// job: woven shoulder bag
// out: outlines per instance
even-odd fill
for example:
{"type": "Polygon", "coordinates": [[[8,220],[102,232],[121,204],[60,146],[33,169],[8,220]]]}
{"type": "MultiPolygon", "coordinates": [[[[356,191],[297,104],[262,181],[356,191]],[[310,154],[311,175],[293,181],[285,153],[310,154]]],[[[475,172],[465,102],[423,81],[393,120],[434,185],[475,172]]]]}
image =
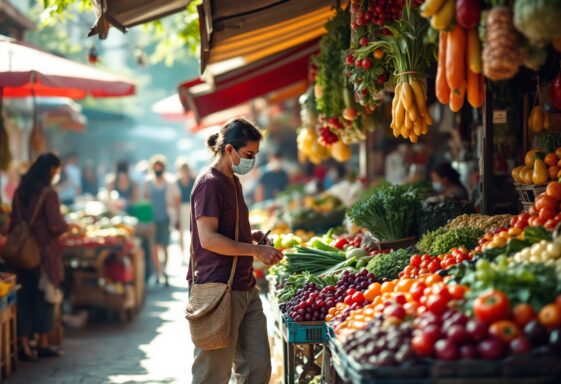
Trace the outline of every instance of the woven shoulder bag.
{"type": "MultiPolygon", "coordinates": [[[[195,280],[195,264],[193,247],[191,244],[191,259],[192,277],[193,285],[190,291],[188,303],[186,309],[186,318],[189,323],[190,331],[192,340],[196,347],[202,350],[214,350],[224,348],[230,344],[231,336],[232,296],[231,289],[236,269],[238,256],[234,257],[231,272],[227,284],[214,282],[201,284],[197,284],[195,280]]],[[[235,241],[238,241],[239,235],[239,205],[238,198],[237,187],[234,183],[236,194],[236,210],[235,241]]]]}

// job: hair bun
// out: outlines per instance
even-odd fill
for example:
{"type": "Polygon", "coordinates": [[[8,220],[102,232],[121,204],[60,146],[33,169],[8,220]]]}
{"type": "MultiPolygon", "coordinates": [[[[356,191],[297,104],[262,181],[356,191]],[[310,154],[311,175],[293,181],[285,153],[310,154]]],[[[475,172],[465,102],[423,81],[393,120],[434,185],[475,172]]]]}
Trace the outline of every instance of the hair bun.
{"type": "Polygon", "coordinates": [[[220,134],[216,133],[211,135],[207,138],[207,144],[208,148],[214,153],[218,153],[218,149],[216,147],[218,142],[219,136],[219,135],[220,134]]]}

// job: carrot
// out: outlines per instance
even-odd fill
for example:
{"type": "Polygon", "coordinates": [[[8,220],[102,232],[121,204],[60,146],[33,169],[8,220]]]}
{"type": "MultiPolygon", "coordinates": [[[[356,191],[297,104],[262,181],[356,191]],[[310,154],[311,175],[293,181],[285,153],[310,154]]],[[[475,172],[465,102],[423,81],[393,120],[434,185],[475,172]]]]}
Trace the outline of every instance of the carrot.
{"type": "Polygon", "coordinates": [[[465,81],[466,53],[466,35],[464,29],[458,25],[456,25],[452,32],[449,33],[447,45],[446,60],[446,76],[449,88],[453,91],[455,90],[459,90],[465,81]]]}
{"type": "Polygon", "coordinates": [[[463,105],[465,100],[466,88],[466,84],[462,83],[460,87],[455,89],[451,91],[450,96],[450,109],[454,112],[459,112],[463,105]]]}
{"type": "Polygon", "coordinates": [[[481,103],[482,105],[485,101],[486,96],[485,93],[485,80],[484,76],[480,74],[479,77],[480,84],[479,87],[480,97],[481,103]]]}
{"type": "Polygon", "coordinates": [[[480,83],[479,75],[471,71],[471,69],[467,68],[467,98],[470,105],[474,108],[478,108],[481,106],[480,83]]]}
{"type": "Polygon", "coordinates": [[[444,32],[440,32],[439,37],[439,43],[438,58],[436,79],[435,88],[436,96],[440,103],[445,104],[449,104],[450,90],[446,78],[446,56],[447,37],[448,33],[444,32]]]}

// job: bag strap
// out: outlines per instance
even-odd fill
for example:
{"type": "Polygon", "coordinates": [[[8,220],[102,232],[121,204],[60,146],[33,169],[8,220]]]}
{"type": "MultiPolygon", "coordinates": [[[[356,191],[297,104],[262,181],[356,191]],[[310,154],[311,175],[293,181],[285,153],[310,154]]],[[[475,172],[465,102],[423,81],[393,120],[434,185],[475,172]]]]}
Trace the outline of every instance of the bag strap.
{"type": "Polygon", "coordinates": [[[48,188],[45,188],[40,194],[33,211],[32,216],[28,224],[31,226],[34,224],[37,217],[45,199],[46,195],[49,190],[48,188]]]}
{"type": "MultiPolygon", "coordinates": [[[[237,242],[239,239],[239,206],[237,184],[234,178],[234,186],[236,201],[236,210],[235,233],[235,241],[237,242]]],[[[190,248],[192,280],[193,284],[195,284],[195,269],[194,252],[193,241],[191,240],[190,248]]],[[[228,288],[232,287],[233,279],[234,279],[237,265],[238,256],[235,256],[233,261],[229,279],[228,282],[228,288]]],[[[190,233],[193,234],[193,228],[190,233]]]]}

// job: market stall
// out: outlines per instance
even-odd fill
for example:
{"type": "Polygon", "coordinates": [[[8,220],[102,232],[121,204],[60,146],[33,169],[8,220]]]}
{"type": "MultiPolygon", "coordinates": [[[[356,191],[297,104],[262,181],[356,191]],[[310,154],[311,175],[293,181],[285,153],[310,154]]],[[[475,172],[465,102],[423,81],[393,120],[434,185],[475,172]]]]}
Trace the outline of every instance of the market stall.
{"type": "Polygon", "coordinates": [[[135,235],[138,219],[108,212],[100,202],[90,202],[80,210],[76,210],[65,217],[73,228],[62,240],[65,248],[63,257],[67,273],[66,297],[73,308],[94,307],[104,309],[110,313],[116,313],[121,321],[130,320],[140,310],[144,301],[145,259],[139,239],[135,235]]]}
{"type": "MultiPolygon", "coordinates": [[[[399,186],[384,185],[368,190],[345,214],[355,228],[319,229],[313,238],[302,237],[285,219],[284,233],[275,236],[275,247],[284,250],[285,260],[269,271],[270,290],[269,299],[273,308],[274,350],[282,361],[284,382],[344,382],[361,383],[488,382],[499,383],[554,382],[560,375],[561,306],[560,238],[556,230],[560,222],[561,185],[558,181],[561,164],[559,74],[561,29],[553,20],[561,11],[561,3],[533,1],[464,1],[460,0],[384,1],[353,0],[329,21],[309,73],[314,86],[300,99],[303,113],[298,139],[301,160],[318,164],[329,158],[347,162],[351,145],[360,143],[367,154],[372,130],[388,132],[411,143],[430,143],[442,132],[454,131],[447,124],[457,125],[468,153],[454,165],[477,169],[482,201],[475,206],[464,199],[432,198],[433,190],[418,184],[399,186]]],[[[273,210],[257,212],[263,217],[279,219],[273,210]]],[[[311,223],[323,224],[321,218],[310,216],[311,223]]]]}

